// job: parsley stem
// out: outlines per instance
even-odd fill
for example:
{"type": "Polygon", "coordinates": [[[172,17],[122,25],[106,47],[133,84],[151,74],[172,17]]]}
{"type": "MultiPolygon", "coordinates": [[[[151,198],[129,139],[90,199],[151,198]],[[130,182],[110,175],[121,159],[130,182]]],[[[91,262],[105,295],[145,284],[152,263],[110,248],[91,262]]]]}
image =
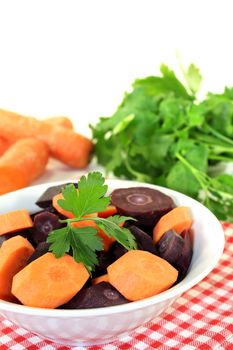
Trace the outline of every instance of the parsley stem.
{"type": "Polygon", "coordinates": [[[228,162],[232,162],[232,159],[228,157],[219,155],[210,154],[209,157],[209,159],[214,160],[228,162]]]}
{"type": "Polygon", "coordinates": [[[75,218],[69,219],[59,220],[60,223],[65,223],[69,224],[75,222],[84,221],[96,219],[96,217],[83,217],[81,218],[75,218]]]}
{"type": "Polygon", "coordinates": [[[125,158],[124,161],[126,167],[129,172],[134,176],[135,176],[135,179],[140,182],[150,182],[151,178],[146,175],[137,171],[134,169],[132,167],[129,162],[127,158],[125,158]]]}
{"type": "Polygon", "coordinates": [[[206,129],[215,136],[220,139],[228,143],[229,144],[233,145],[233,141],[231,139],[220,133],[214,129],[209,125],[206,124],[206,129]]]}
{"type": "Polygon", "coordinates": [[[208,191],[207,176],[206,174],[201,172],[190,164],[178,151],[176,154],[176,156],[190,171],[199,183],[201,186],[205,194],[206,198],[208,198],[208,191]]]}

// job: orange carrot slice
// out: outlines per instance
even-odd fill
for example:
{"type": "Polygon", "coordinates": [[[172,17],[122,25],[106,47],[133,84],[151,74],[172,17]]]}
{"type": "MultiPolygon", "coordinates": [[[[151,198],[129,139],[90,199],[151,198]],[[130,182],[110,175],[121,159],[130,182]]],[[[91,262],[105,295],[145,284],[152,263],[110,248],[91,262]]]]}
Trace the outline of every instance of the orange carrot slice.
{"type": "Polygon", "coordinates": [[[117,212],[117,210],[115,206],[110,205],[110,206],[107,207],[104,211],[98,212],[98,217],[104,218],[108,218],[107,217],[115,215],[117,212]]]}
{"type": "Polygon", "coordinates": [[[57,211],[58,212],[68,218],[73,218],[75,217],[73,213],[66,210],[62,209],[58,203],[58,200],[63,199],[65,198],[63,197],[62,193],[58,193],[60,194],[55,195],[52,200],[52,204],[53,206],[57,211]]]}
{"type": "Polygon", "coordinates": [[[93,279],[92,280],[92,285],[95,285],[101,282],[109,282],[108,274],[104,274],[104,275],[97,277],[93,279]]]}
{"type": "MultiPolygon", "coordinates": [[[[86,227],[90,226],[98,229],[98,227],[93,220],[85,220],[87,221],[83,220],[85,221],[80,221],[72,223],[72,226],[77,227],[86,227]]],[[[92,213],[94,214],[89,214],[84,216],[84,217],[89,218],[93,217],[97,217],[97,213],[92,213]]]]}
{"type": "MultiPolygon", "coordinates": [[[[96,228],[98,231],[97,235],[102,238],[103,242],[103,249],[104,251],[108,251],[111,245],[115,240],[115,238],[111,237],[110,237],[102,230],[97,226],[93,220],[88,220],[86,221],[81,221],[72,223],[72,226],[77,227],[91,227],[89,226],[96,228]]],[[[90,217],[97,216],[97,213],[93,213],[95,214],[91,214],[84,216],[86,217],[90,217]]]]}
{"type": "MultiPolygon", "coordinates": [[[[59,193],[53,197],[52,202],[53,207],[61,214],[68,218],[73,218],[75,217],[73,213],[63,209],[58,203],[58,200],[63,199],[65,199],[64,198],[62,194],[63,193],[59,193]]],[[[90,217],[95,216],[96,218],[97,214],[95,213],[91,214],[89,214],[84,217],[90,217]]],[[[81,222],[79,223],[80,227],[87,226],[89,226],[84,223],[85,224],[81,224],[81,222]]],[[[78,192],[78,189],[77,190],[78,192]]]]}
{"type": "Polygon", "coordinates": [[[115,287],[125,298],[131,301],[134,301],[153,296],[167,289],[173,285],[177,278],[178,274],[177,270],[165,260],[146,251],[138,250],[131,250],[122,256],[107,268],[109,283],[115,287]]]}
{"type": "Polygon", "coordinates": [[[57,259],[52,253],[47,253],[32,262],[14,276],[12,286],[12,294],[25,305],[28,306],[46,308],[55,308],[69,301],[83,286],[89,278],[89,273],[82,263],[77,263],[71,256],[66,254],[62,257],[57,259]]]}
{"type": "Polygon", "coordinates": [[[109,237],[103,230],[99,229],[98,230],[98,236],[102,238],[103,242],[103,247],[104,247],[103,249],[106,253],[110,248],[110,247],[113,243],[114,241],[115,243],[115,238],[113,237],[109,237]]]}
{"type": "Polygon", "coordinates": [[[0,235],[11,233],[24,229],[32,227],[33,225],[30,215],[27,210],[23,209],[13,211],[2,214],[0,214],[0,235]]]}
{"type": "Polygon", "coordinates": [[[33,246],[26,239],[21,236],[15,236],[3,242],[3,243],[0,249],[0,298],[7,301],[15,301],[15,297],[11,293],[11,288],[13,276],[26,266],[27,261],[29,257],[33,254],[34,250],[33,246]]]}
{"type": "Polygon", "coordinates": [[[184,231],[190,229],[192,224],[192,220],[190,211],[188,207],[181,206],[173,209],[166,214],[162,216],[158,222],[155,226],[153,232],[153,239],[154,243],[158,242],[164,233],[171,229],[175,230],[178,234],[180,234],[184,231]]]}

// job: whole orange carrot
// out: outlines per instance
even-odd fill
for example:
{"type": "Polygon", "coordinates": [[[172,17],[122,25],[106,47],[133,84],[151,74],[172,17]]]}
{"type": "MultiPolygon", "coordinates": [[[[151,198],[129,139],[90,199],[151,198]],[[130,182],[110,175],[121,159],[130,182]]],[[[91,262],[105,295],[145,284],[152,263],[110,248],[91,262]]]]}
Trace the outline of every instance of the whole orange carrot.
{"type": "Polygon", "coordinates": [[[0,195],[2,195],[15,190],[20,189],[27,186],[28,185],[27,180],[26,178],[25,180],[24,174],[19,170],[16,171],[13,167],[1,166],[0,169],[0,195]]]}
{"type": "Polygon", "coordinates": [[[45,122],[52,124],[54,126],[58,126],[70,129],[73,129],[73,125],[71,121],[68,117],[62,116],[56,116],[54,117],[49,117],[43,120],[45,122]]]}
{"type": "Polygon", "coordinates": [[[70,166],[77,168],[84,168],[88,164],[93,145],[91,140],[71,130],[61,127],[54,128],[54,126],[43,121],[40,121],[34,118],[22,116],[15,113],[3,110],[0,110],[0,136],[3,136],[12,142],[27,137],[35,137],[47,143],[51,155],[61,161],[70,166]]]}
{"type": "Polygon", "coordinates": [[[10,147],[12,143],[7,139],[2,136],[0,136],[0,156],[10,147]]]}
{"type": "Polygon", "coordinates": [[[0,194],[6,193],[28,185],[31,183],[44,172],[49,157],[49,153],[47,145],[43,141],[33,138],[26,138],[17,141],[8,149],[0,159],[0,194]],[[19,182],[18,177],[20,180],[19,182]]]}
{"type": "MultiPolygon", "coordinates": [[[[68,117],[59,116],[57,117],[50,117],[43,120],[48,123],[49,123],[55,127],[60,126],[60,127],[64,127],[69,129],[73,129],[73,125],[71,121],[68,117]]],[[[10,140],[2,136],[0,136],[0,157],[14,142],[15,141],[10,142],[10,140]]]]}

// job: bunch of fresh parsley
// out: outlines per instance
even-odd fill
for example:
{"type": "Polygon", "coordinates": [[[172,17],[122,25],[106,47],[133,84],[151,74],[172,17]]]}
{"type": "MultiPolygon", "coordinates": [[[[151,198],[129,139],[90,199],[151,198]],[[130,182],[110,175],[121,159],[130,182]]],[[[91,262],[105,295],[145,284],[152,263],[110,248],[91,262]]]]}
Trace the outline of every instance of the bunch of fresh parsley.
{"type": "Polygon", "coordinates": [[[127,228],[118,225],[127,220],[136,220],[130,217],[116,215],[105,218],[107,219],[86,215],[106,210],[110,202],[110,197],[105,195],[108,188],[104,183],[105,180],[100,172],[91,172],[86,176],[82,176],[78,182],[78,192],[73,184],[66,185],[62,191],[64,199],[60,199],[58,203],[62,209],[66,210],[74,214],[74,218],[70,219],[60,220],[65,225],[61,228],[53,231],[48,235],[47,241],[50,245],[49,249],[58,258],[62,256],[66,253],[71,253],[75,260],[84,264],[90,273],[94,270],[96,265],[98,265],[98,261],[96,252],[103,250],[103,244],[102,239],[98,234],[98,229],[90,226],[82,227],[76,227],[72,224],[79,221],[93,220],[100,229],[104,231],[107,236],[112,237],[127,249],[136,249],[136,245],[135,238],[127,228]]]}
{"type": "Polygon", "coordinates": [[[183,84],[177,78],[174,72],[165,65],[161,65],[161,76],[152,76],[136,80],[130,93],[126,93],[116,112],[110,117],[102,117],[96,125],[91,125],[95,147],[95,153],[98,163],[104,166],[107,173],[112,172],[117,176],[160,185],[174,189],[190,196],[204,203],[219,219],[233,222],[233,177],[222,170],[215,177],[212,170],[223,162],[233,162],[233,88],[226,88],[222,94],[208,93],[204,100],[198,102],[196,95],[200,87],[202,78],[198,69],[192,63],[187,70],[183,70],[185,83],[183,84]]]}

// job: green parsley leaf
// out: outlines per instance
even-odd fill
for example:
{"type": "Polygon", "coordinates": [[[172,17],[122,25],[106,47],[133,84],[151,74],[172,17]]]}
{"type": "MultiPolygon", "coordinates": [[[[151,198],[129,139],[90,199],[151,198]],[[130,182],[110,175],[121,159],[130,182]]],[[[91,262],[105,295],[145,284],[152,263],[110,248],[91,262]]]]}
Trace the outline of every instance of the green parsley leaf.
{"type": "Polygon", "coordinates": [[[49,248],[49,251],[52,251],[56,257],[57,258],[59,258],[63,256],[64,254],[69,252],[70,248],[70,236],[69,238],[67,227],[63,227],[65,228],[58,229],[53,231],[49,233],[47,240],[48,243],[52,243],[51,244],[49,248]]]}
{"type": "Polygon", "coordinates": [[[104,178],[100,172],[93,172],[89,173],[87,177],[83,176],[79,179],[78,186],[79,190],[78,205],[80,213],[79,212],[80,217],[84,215],[102,211],[107,207],[110,202],[110,197],[104,197],[107,191],[107,185],[104,185],[104,178]]]}
{"type": "Polygon", "coordinates": [[[195,94],[199,91],[201,85],[202,79],[202,74],[201,76],[200,71],[194,64],[190,64],[186,72],[184,72],[185,79],[188,86],[192,93],[195,94]]]}
{"type": "Polygon", "coordinates": [[[76,262],[81,262],[85,265],[89,272],[90,272],[94,269],[97,264],[98,266],[98,261],[97,256],[95,252],[103,250],[103,244],[101,238],[97,236],[97,229],[90,227],[77,228],[70,226],[68,236],[69,234],[70,245],[72,249],[72,254],[76,262]]]}
{"type": "Polygon", "coordinates": [[[123,120],[116,125],[113,130],[113,134],[115,135],[126,129],[128,127],[135,117],[133,114],[129,114],[131,115],[126,116],[123,120]]]}
{"type": "Polygon", "coordinates": [[[78,200],[78,193],[74,185],[72,184],[68,184],[70,185],[66,185],[63,189],[62,192],[64,199],[59,199],[58,202],[59,206],[63,209],[73,213],[74,215],[79,217],[79,208],[77,204],[78,200]]]}
{"type": "Polygon", "coordinates": [[[62,208],[69,211],[73,213],[75,217],[80,218],[85,215],[104,210],[110,201],[110,197],[104,197],[107,191],[107,187],[104,183],[104,178],[100,172],[92,172],[87,175],[87,177],[83,176],[80,179],[78,183],[78,192],[73,184],[67,185],[62,191],[64,199],[59,200],[58,203],[62,208]]]}

